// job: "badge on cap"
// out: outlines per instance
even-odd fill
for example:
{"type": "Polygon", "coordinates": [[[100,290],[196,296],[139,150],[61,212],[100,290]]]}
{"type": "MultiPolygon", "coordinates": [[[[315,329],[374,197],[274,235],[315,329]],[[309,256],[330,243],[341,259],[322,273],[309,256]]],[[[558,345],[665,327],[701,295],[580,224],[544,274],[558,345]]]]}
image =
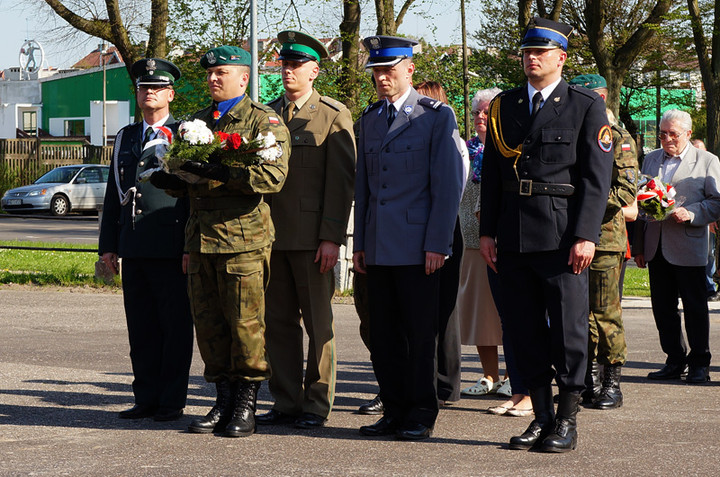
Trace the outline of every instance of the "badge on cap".
{"type": "Polygon", "coordinates": [[[610,127],[608,125],[604,125],[600,130],[598,134],[598,144],[601,150],[605,152],[610,152],[612,149],[612,135],[610,127]]]}
{"type": "Polygon", "coordinates": [[[146,69],[148,73],[148,75],[153,75],[156,69],[156,63],[154,59],[148,59],[146,63],[146,69]]]}
{"type": "Polygon", "coordinates": [[[295,32],[293,31],[289,31],[287,36],[287,40],[291,42],[297,41],[295,39],[295,32]]]}
{"type": "Polygon", "coordinates": [[[213,52],[208,52],[206,55],[206,56],[208,63],[213,64],[217,61],[213,52]]]}

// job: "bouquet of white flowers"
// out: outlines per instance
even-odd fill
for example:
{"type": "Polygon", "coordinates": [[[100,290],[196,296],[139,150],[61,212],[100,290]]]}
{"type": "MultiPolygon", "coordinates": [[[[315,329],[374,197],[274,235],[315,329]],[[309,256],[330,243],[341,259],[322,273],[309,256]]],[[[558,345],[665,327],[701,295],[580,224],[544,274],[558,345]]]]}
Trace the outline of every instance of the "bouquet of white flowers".
{"type": "Polygon", "coordinates": [[[253,140],[249,140],[236,133],[214,132],[208,128],[205,122],[199,119],[181,122],[174,140],[160,160],[160,167],[144,172],[140,178],[144,180],[157,170],[161,170],[174,174],[189,183],[200,183],[208,181],[196,175],[179,169],[186,161],[203,162],[212,162],[230,166],[247,166],[260,164],[264,162],[274,162],[282,156],[282,148],[271,131],[264,135],[260,134],[253,140]]]}

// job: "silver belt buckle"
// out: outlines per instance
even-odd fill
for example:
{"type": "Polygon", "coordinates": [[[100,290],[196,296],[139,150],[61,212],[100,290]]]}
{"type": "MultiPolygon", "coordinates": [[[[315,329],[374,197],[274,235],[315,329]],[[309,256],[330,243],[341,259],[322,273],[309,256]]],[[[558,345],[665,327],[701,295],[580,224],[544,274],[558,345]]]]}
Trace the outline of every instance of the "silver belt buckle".
{"type": "Polygon", "coordinates": [[[519,193],[519,195],[524,196],[531,196],[532,194],[532,180],[520,180],[519,193]]]}

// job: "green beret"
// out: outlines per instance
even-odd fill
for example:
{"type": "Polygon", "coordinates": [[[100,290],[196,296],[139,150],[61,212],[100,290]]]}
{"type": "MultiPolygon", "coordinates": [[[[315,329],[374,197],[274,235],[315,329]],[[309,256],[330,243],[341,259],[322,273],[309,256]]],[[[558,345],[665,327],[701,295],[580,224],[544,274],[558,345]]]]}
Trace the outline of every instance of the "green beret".
{"type": "Polygon", "coordinates": [[[315,61],[320,62],[321,58],[329,58],[329,53],[325,46],[316,38],[302,32],[289,30],[278,33],[278,40],[282,45],[278,59],[304,62],[307,61],[315,61]]]}
{"type": "Polygon", "coordinates": [[[586,74],[577,76],[568,82],[569,84],[582,86],[588,89],[594,90],[595,89],[603,88],[607,89],[607,83],[604,77],[600,75],[594,74],[586,74]]]}
{"type": "Polygon", "coordinates": [[[210,67],[225,65],[241,65],[250,66],[251,62],[251,56],[247,51],[239,47],[226,45],[213,48],[203,55],[200,61],[201,66],[206,69],[210,67]]]}
{"type": "Polygon", "coordinates": [[[136,86],[170,86],[182,76],[179,68],[169,61],[157,58],[147,58],[136,61],[131,67],[131,70],[136,79],[136,86]]]}

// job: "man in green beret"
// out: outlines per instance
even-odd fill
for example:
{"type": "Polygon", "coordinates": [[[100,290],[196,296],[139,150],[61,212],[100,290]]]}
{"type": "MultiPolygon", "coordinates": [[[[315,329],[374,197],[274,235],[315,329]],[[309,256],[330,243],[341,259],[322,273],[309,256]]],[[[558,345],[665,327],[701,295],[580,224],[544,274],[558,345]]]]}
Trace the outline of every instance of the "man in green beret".
{"type": "MultiPolygon", "coordinates": [[[[583,394],[583,403],[598,409],[613,409],[623,405],[623,397],[620,387],[621,368],[626,362],[627,349],[622,318],[621,297],[621,273],[627,248],[626,219],[634,220],[637,213],[636,202],[638,166],[636,144],[630,135],[615,119],[614,114],[608,109],[607,114],[611,126],[614,162],[609,196],[601,227],[601,235],[589,268],[589,331],[588,364],[585,380],[586,388],[583,394]],[[601,379],[599,365],[603,366],[601,379]]],[[[568,83],[592,90],[605,100],[609,94],[605,78],[595,73],[575,77],[568,83]]]]}
{"type": "Polygon", "coordinates": [[[157,173],[152,177],[179,193],[186,193],[190,199],[190,215],[186,229],[185,248],[190,254],[188,268],[189,293],[199,350],[205,364],[204,376],[207,381],[215,383],[217,391],[216,404],[206,416],[194,420],[189,427],[190,432],[202,433],[217,432],[229,437],[247,436],[255,431],[256,395],[262,381],[269,379],[270,371],[265,352],[264,290],[267,285],[271,244],[275,236],[268,204],[263,199],[263,194],[279,193],[286,179],[290,149],[287,129],[277,114],[271,108],[253,101],[245,94],[250,75],[250,54],[237,46],[220,46],[205,53],[200,61],[206,72],[212,104],[194,115],[193,119],[202,119],[214,132],[237,133],[249,140],[272,132],[282,150],[282,155],[274,160],[263,160],[253,165],[227,165],[217,161],[201,162],[188,161],[180,168],[209,180],[205,183],[179,184],[175,176],[157,173]]]}
{"type": "Polygon", "coordinates": [[[316,91],[313,84],[319,73],[319,62],[329,56],[325,46],[317,39],[304,33],[290,30],[279,33],[281,70],[285,94],[268,104],[279,114],[283,115],[291,136],[292,148],[289,177],[282,191],[268,198],[277,237],[272,249],[270,281],[266,295],[267,321],[266,342],[272,372],[269,387],[275,401],[273,408],[256,419],[261,424],[294,423],[295,427],[307,429],[321,427],[329,416],[334,399],[336,376],[336,357],[331,300],[335,290],[334,268],[338,260],[340,245],[346,242],[346,232],[353,194],[355,159],[355,145],[351,113],[343,104],[316,91]],[[307,363],[303,374],[303,337],[301,321],[308,335],[307,363]]]}

